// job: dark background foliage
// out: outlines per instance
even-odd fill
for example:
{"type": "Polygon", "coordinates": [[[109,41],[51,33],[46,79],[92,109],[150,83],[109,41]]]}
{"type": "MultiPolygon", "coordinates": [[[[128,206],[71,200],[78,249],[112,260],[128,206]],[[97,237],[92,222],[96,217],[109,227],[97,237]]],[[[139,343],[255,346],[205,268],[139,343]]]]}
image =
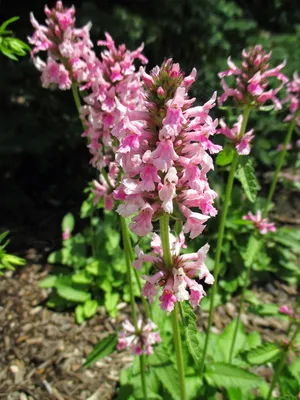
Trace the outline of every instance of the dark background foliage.
{"type": "MultiPolygon", "coordinates": [[[[82,192],[87,182],[96,175],[89,163],[89,156],[81,131],[71,93],[41,89],[39,76],[28,56],[17,63],[0,56],[0,94],[1,102],[0,125],[0,175],[1,183],[0,213],[1,228],[10,229],[17,236],[50,241],[52,247],[55,238],[59,238],[61,217],[68,210],[78,213],[83,196],[82,192]]],[[[208,99],[215,89],[220,91],[218,72],[225,69],[227,57],[238,58],[242,49],[249,44],[261,43],[268,49],[273,48],[274,63],[287,59],[286,75],[290,76],[298,68],[300,59],[300,10],[298,0],[247,1],[209,0],[129,0],[100,1],[74,1],[77,11],[77,25],[86,24],[90,19],[93,23],[92,36],[95,41],[102,38],[105,31],[109,32],[117,43],[126,43],[129,49],[135,48],[143,41],[145,45],[145,54],[150,59],[148,69],[161,63],[164,58],[173,57],[187,73],[195,66],[198,71],[198,78],[193,90],[198,102],[208,99]]],[[[21,19],[12,26],[16,36],[26,41],[26,37],[32,34],[32,28],[29,22],[29,12],[33,11],[39,22],[44,22],[44,1],[17,2],[4,0],[0,4],[0,22],[18,14],[21,19]]],[[[275,148],[282,140],[281,134],[285,128],[281,122],[282,116],[270,123],[266,116],[260,114],[259,119],[250,121],[257,126],[257,142],[255,154],[267,167],[272,167],[272,160],[268,154],[269,150],[275,148]]],[[[47,5],[54,6],[53,0],[47,5]]]]}

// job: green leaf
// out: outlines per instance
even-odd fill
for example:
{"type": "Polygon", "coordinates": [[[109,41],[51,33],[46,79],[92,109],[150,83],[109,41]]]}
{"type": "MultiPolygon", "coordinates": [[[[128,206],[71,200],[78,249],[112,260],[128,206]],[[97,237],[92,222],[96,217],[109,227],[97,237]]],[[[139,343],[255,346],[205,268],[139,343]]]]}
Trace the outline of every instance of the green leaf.
{"type": "Polygon", "coordinates": [[[24,265],[26,262],[26,260],[20,257],[10,254],[5,254],[5,260],[11,264],[18,266],[24,265]]]}
{"type": "Polygon", "coordinates": [[[0,34],[2,34],[4,32],[8,25],[18,20],[19,20],[20,17],[16,16],[14,17],[13,17],[5,21],[0,27],[0,34]]]}
{"type": "Polygon", "coordinates": [[[92,300],[90,299],[86,301],[83,306],[84,314],[85,317],[87,318],[91,318],[96,312],[99,305],[99,304],[96,300],[92,300]]]}
{"type": "Polygon", "coordinates": [[[75,317],[76,321],[79,325],[81,324],[85,321],[84,308],[82,304],[80,304],[76,306],[75,313],[75,317]]]}
{"type": "Polygon", "coordinates": [[[244,391],[252,388],[257,387],[261,384],[262,380],[261,378],[241,368],[231,365],[223,363],[215,363],[208,365],[205,374],[204,373],[205,378],[210,385],[215,386],[219,388],[239,388],[244,391]]]}
{"type": "Polygon", "coordinates": [[[57,276],[55,275],[50,275],[40,281],[39,283],[39,287],[44,288],[51,288],[55,287],[55,284],[57,280],[57,276]]]}
{"type": "Polygon", "coordinates": [[[223,149],[220,153],[218,153],[216,160],[216,164],[220,166],[224,166],[230,164],[232,161],[235,153],[235,149],[233,149],[233,147],[229,145],[225,145],[223,149]]]}
{"type": "Polygon", "coordinates": [[[300,359],[299,357],[289,366],[289,370],[290,372],[297,381],[300,382],[300,359]]]}
{"type": "Polygon", "coordinates": [[[228,400],[244,400],[244,396],[242,390],[239,388],[228,388],[227,390],[228,400]]]}
{"type": "Polygon", "coordinates": [[[119,293],[115,293],[107,292],[105,294],[105,307],[106,309],[112,317],[116,317],[117,315],[117,306],[119,299],[120,296],[119,293]]]}
{"type": "Polygon", "coordinates": [[[248,309],[248,311],[254,314],[260,315],[263,316],[268,316],[279,315],[279,308],[277,304],[258,304],[260,305],[250,306],[248,309]]]}
{"type": "Polygon", "coordinates": [[[69,230],[71,233],[73,230],[75,225],[75,221],[74,216],[70,213],[69,213],[65,215],[62,221],[62,230],[63,232],[67,230],[69,230]]]}
{"type": "Polygon", "coordinates": [[[256,235],[251,235],[247,244],[247,247],[245,253],[243,254],[242,255],[245,262],[245,266],[251,268],[253,265],[257,256],[259,251],[262,244],[262,240],[257,238],[256,235]]]}
{"type": "Polygon", "coordinates": [[[48,259],[47,258],[48,263],[54,264],[58,264],[62,262],[62,254],[61,250],[59,250],[54,252],[53,252],[49,254],[48,259]]]}
{"type": "Polygon", "coordinates": [[[180,400],[180,392],[178,379],[178,375],[177,371],[168,354],[168,351],[161,346],[160,346],[155,349],[154,354],[149,357],[150,364],[155,374],[160,381],[163,386],[167,390],[174,400],[180,400]]]}
{"type": "Polygon", "coordinates": [[[244,158],[240,158],[240,159],[237,170],[237,176],[241,183],[245,193],[247,197],[251,202],[255,202],[256,197],[258,188],[258,184],[256,178],[254,169],[252,164],[252,160],[251,159],[247,157],[242,157],[244,158]]]}
{"type": "Polygon", "coordinates": [[[72,282],[79,284],[90,284],[93,280],[93,278],[85,271],[80,271],[72,275],[72,282]]]}
{"type": "Polygon", "coordinates": [[[274,109],[275,106],[273,105],[269,105],[267,106],[263,106],[259,107],[260,112],[261,111],[268,112],[274,109]]]}
{"type": "Polygon", "coordinates": [[[257,347],[261,345],[262,341],[261,342],[261,337],[259,333],[260,332],[254,331],[247,336],[246,341],[246,350],[249,350],[257,347]]]}
{"type": "Polygon", "coordinates": [[[244,296],[244,300],[250,304],[255,305],[261,304],[260,303],[260,301],[256,295],[250,290],[246,290],[244,296]]]}
{"type": "Polygon", "coordinates": [[[266,343],[261,346],[252,349],[246,353],[243,354],[243,356],[248,363],[252,365],[262,365],[267,363],[268,362],[272,361],[278,357],[281,352],[281,350],[276,344],[272,343],[266,343]]]}
{"type": "MultiPolygon", "coordinates": [[[[233,340],[234,332],[236,328],[236,320],[232,320],[226,327],[222,333],[219,337],[219,345],[221,349],[224,356],[224,360],[228,360],[229,358],[231,346],[233,340]]],[[[234,349],[233,356],[235,356],[244,346],[246,338],[243,325],[239,322],[239,327],[237,332],[237,336],[236,336],[234,349]]]]}
{"type": "Polygon", "coordinates": [[[63,298],[70,301],[79,303],[83,303],[91,297],[91,294],[86,292],[86,291],[76,289],[72,287],[65,285],[61,283],[56,283],[55,288],[56,286],[57,292],[58,294],[63,298]]]}
{"type": "Polygon", "coordinates": [[[191,307],[187,302],[181,303],[181,307],[183,319],[184,330],[188,349],[193,358],[197,364],[201,359],[200,346],[201,348],[199,337],[199,332],[196,323],[196,316],[191,307]]]}
{"type": "Polygon", "coordinates": [[[116,350],[116,346],[118,341],[118,337],[116,333],[112,333],[97,343],[93,350],[87,357],[87,359],[83,365],[84,367],[88,367],[93,364],[100,359],[101,359],[109,355],[116,350]]]}

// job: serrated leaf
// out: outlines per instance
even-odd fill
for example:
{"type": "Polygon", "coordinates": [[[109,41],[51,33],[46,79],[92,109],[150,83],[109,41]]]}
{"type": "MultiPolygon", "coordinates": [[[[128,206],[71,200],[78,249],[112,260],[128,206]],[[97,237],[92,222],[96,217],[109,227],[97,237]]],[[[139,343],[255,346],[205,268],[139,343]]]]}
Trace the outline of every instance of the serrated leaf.
{"type": "Polygon", "coordinates": [[[251,235],[248,241],[246,250],[244,254],[243,253],[243,258],[245,262],[245,266],[251,268],[257,256],[262,244],[262,240],[257,238],[256,235],[251,235]]]}
{"type": "Polygon", "coordinates": [[[261,345],[262,344],[261,337],[259,333],[260,332],[254,331],[247,336],[246,341],[246,349],[249,350],[257,347],[261,345]]]}
{"type": "Polygon", "coordinates": [[[169,393],[172,396],[173,400],[180,400],[180,392],[178,380],[178,374],[175,367],[170,358],[167,351],[162,346],[158,346],[155,350],[154,354],[149,357],[149,359],[151,364],[151,368],[161,383],[169,393]]]}
{"type": "Polygon", "coordinates": [[[300,382],[300,358],[298,358],[289,366],[289,370],[290,372],[297,381],[300,382]]]}
{"type": "Polygon", "coordinates": [[[116,346],[118,341],[118,337],[116,333],[114,333],[109,335],[105,338],[99,342],[97,344],[92,351],[87,357],[87,359],[83,365],[85,368],[88,367],[93,364],[100,359],[101,359],[109,355],[114,351],[116,350],[116,346]]]}
{"type": "Polygon", "coordinates": [[[235,152],[235,151],[232,147],[227,145],[223,149],[218,155],[216,158],[216,164],[220,166],[224,166],[229,164],[232,162],[235,152]]]}
{"type": "MultiPolygon", "coordinates": [[[[219,337],[219,345],[221,349],[224,356],[224,360],[228,360],[230,355],[231,345],[233,340],[234,334],[236,327],[236,320],[232,320],[226,327],[222,333],[219,337]]],[[[233,355],[234,357],[244,346],[244,345],[246,338],[243,325],[240,322],[239,325],[235,341],[235,343],[233,355]]]]}
{"type": "Polygon", "coordinates": [[[248,363],[252,365],[262,365],[267,363],[268,362],[272,361],[278,357],[281,352],[281,350],[276,344],[272,343],[265,343],[263,345],[250,350],[249,352],[243,354],[243,356],[248,363]]]}
{"type": "Polygon", "coordinates": [[[186,340],[187,345],[188,349],[194,360],[197,364],[201,359],[201,355],[200,351],[201,344],[199,338],[199,332],[196,323],[196,316],[190,306],[187,302],[183,302],[181,305],[183,319],[183,323],[186,340]]]}
{"type": "Polygon", "coordinates": [[[261,384],[262,380],[261,378],[241,368],[231,365],[223,363],[215,363],[208,365],[204,376],[208,383],[213,386],[220,388],[239,388],[245,391],[252,388],[257,387],[261,384]]]}
{"type": "Polygon", "coordinates": [[[254,169],[252,164],[252,160],[249,158],[242,157],[244,158],[240,158],[240,160],[237,169],[237,176],[241,183],[245,193],[247,197],[251,202],[255,202],[256,197],[258,189],[258,184],[256,178],[254,169]]]}
{"type": "Polygon", "coordinates": [[[56,283],[55,288],[56,286],[57,292],[62,298],[63,298],[70,301],[78,303],[83,303],[91,297],[91,294],[86,292],[85,291],[76,289],[70,286],[65,285],[61,283],[56,283]]]}

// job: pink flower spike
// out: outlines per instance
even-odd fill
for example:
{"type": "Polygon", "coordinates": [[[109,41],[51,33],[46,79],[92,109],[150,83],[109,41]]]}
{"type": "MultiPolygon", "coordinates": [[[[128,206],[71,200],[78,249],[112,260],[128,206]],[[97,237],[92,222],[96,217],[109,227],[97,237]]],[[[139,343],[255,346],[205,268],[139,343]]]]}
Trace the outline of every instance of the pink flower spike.
{"type": "Polygon", "coordinates": [[[276,67],[269,70],[269,62],[271,54],[264,51],[261,44],[247,50],[243,50],[242,54],[241,67],[239,68],[228,59],[229,69],[218,74],[221,79],[221,85],[224,91],[224,92],[219,98],[219,104],[223,104],[230,96],[240,106],[248,105],[254,107],[259,107],[269,100],[271,100],[274,104],[276,109],[281,109],[281,104],[278,98],[276,97],[278,92],[288,80],[280,70],[285,66],[285,61],[276,67]],[[279,82],[279,86],[275,89],[268,90],[271,77],[275,77],[279,82]],[[234,82],[233,87],[229,87],[226,83],[224,78],[232,75],[234,78],[234,82]]]}

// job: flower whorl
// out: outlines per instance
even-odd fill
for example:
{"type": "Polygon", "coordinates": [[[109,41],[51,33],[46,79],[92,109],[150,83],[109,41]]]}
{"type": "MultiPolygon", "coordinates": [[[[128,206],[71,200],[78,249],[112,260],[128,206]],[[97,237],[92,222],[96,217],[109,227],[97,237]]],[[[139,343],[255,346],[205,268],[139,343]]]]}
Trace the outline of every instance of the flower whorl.
{"type": "Polygon", "coordinates": [[[132,219],[130,226],[132,231],[141,236],[148,234],[152,229],[152,221],[165,213],[173,214],[175,207],[184,220],[183,232],[190,233],[191,238],[198,236],[204,229],[204,223],[208,220],[210,215],[214,216],[217,212],[212,204],[216,194],[209,186],[207,174],[213,167],[213,161],[207,152],[216,153],[220,151],[221,147],[213,144],[208,137],[215,134],[218,121],[211,118],[208,111],[215,106],[216,93],[206,104],[190,108],[195,99],[190,99],[187,94],[189,88],[196,78],[196,69],[186,78],[180,70],[179,64],[175,64],[170,60],[166,60],[161,67],[155,67],[149,76],[141,67],[141,73],[145,86],[145,96],[144,109],[139,111],[133,111],[118,103],[121,118],[111,133],[119,140],[119,147],[116,154],[116,159],[123,169],[124,175],[120,185],[114,192],[115,198],[124,202],[116,209],[122,216],[127,217],[139,211],[139,214],[132,219]],[[193,211],[192,208],[199,208],[201,213],[193,211]]]}

